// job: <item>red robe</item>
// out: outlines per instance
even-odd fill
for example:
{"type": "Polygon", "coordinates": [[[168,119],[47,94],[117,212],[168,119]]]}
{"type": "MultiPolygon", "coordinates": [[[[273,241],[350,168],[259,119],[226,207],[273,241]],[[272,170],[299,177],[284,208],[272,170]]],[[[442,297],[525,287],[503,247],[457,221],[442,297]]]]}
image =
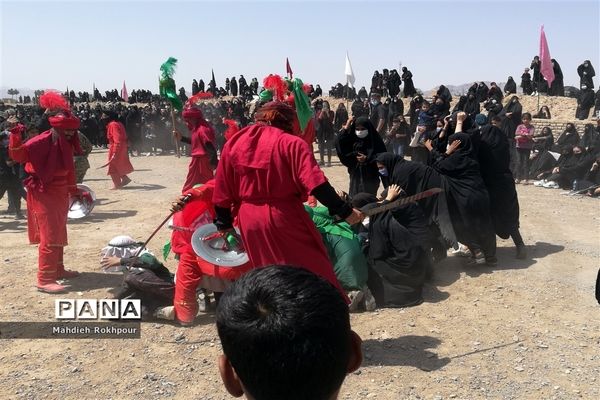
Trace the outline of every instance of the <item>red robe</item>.
{"type": "Polygon", "coordinates": [[[130,162],[128,152],[127,137],[125,128],[121,122],[113,121],[108,123],[106,129],[109,146],[108,159],[110,163],[108,167],[108,175],[115,175],[121,177],[133,172],[133,167],[130,162]]]}
{"type": "Polygon", "coordinates": [[[308,144],[302,138],[288,134],[274,127],[257,124],[243,129],[231,138],[224,147],[216,174],[216,184],[212,202],[217,206],[237,210],[238,222],[244,244],[252,265],[258,267],[274,264],[283,264],[303,267],[321,276],[343,291],[337,280],[322,239],[311,219],[304,209],[303,202],[307,200],[307,194],[327,180],[317,163],[308,144]]]}
{"type": "Polygon", "coordinates": [[[43,284],[55,282],[60,272],[64,271],[62,247],[67,245],[67,217],[69,205],[69,191],[76,192],[73,156],[74,150],[80,152],[78,140],[73,138],[70,143],[63,135],[53,138],[53,130],[46,131],[22,144],[21,132],[15,129],[10,136],[9,149],[11,158],[20,163],[25,163],[25,171],[31,175],[25,182],[27,189],[27,203],[28,235],[31,244],[39,244],[38,273],[38,283],[43,284]]]}
{"type": "Polygon", "coordinates": [[[173,230],[171,241],[172,250],[180,256],[176,276],[176,282],[174,304],[177,319],[186,322],[192,322],[198,312],[197,295],[197,288],[201,284],[203,277],[209,276],[226,281],[234,281],[250,269],[249,263],[245,265],[234,268],[221,267],[208,262],[196,255],[191,245],[191,237],[197,227],[213,221],[215,216],[212,198],[214,187],[214,180],[211,180],[199,188],[190,190],[185,193],[192,196],[183,210],[176,213],[173,218],[173,230]]]}
{"type": "Polygon", "coordinates": [[[214,148],[215,142],[215,135],[213,130],[209,125],[204,123],[205,124],[199,124],[196,128],[192,130],[191,143],[191,159],[186,180],[183,187],[182,192],[184,192],[190,189],[197,184],[201,184],[213,179],[214,175],[213,171],[214,167],[210,164],[210,157],[205,148],[206,144],[211,143],[214,148]]]}

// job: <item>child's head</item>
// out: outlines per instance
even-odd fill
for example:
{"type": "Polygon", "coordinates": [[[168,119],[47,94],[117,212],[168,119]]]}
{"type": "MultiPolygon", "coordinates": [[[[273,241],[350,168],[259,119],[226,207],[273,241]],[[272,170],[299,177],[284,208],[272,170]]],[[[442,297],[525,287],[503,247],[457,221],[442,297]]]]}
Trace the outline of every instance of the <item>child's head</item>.
{"type": "Polygon", "coordinates": [[[531,114],[526,112],[522,114],[522,122],[525,126],[529,126],[531,123],[532,118],[531,114]]]}
{"type": "Polygon", "coordinates": [[[271,266],[251,271],[230,286],[221,298],[217,311],[217,327],[224,353],[219,360],[219,370],[226,388],[231,394],[238,397],[245,394],[248,399],[263,400],[287,399],[292,400],[308,399],[321,400],[335,399],[347,373],[357,370],[362,362],[361,340],[350,328],[348,307],[339,292],[328,282],[308,271],[298,267],[282,266],[271,266]]]}

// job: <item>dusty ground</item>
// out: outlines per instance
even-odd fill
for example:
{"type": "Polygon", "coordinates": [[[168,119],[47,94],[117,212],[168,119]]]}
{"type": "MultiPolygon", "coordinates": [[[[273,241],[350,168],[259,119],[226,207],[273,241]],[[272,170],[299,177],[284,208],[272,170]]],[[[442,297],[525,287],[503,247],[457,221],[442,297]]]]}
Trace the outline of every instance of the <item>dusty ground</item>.
{"type": "MultiPolygon", "coordinates": [[[[519,185],[522,233],[529,246],[529,260],[515,261],[512,243],[500,240],[498,267],[464,267],[462,259],[450,257],[436,267],[433,281],[427,285],[424,305],[409,309],[391,309],[352,315],[352,326],[364,339],[365,360],[361,369],[348,377],[342,390],[341,399],[555,399],[600,399],[600,309],[592,293],[600,254],[599,201],[587,198],[567,198],[554,190],[519,185]]],[[[0,398],[99,399],[146,399],[150,398],[229,399],[219,380],[215,361],[221,349],[211,315],[205,315],[195,327],[186,329],[167,324],[143,323],[141,340],[0,340],[0,398]]],[[[101,170],[90,169],[86,181],[96,192],[101,201],[89,219],[68,225],[71,245],[66,249],[67,266],[85,273],[72,281],[72,293],[68,297],[104,298],[121,277],[99,273],[99,251],[113,235],[128,234],[143,241],[168,212],[169,201],[177,194],[187,170],[188,159],[169,156],[133,158],[132,184],[123,191],[109,191],[110,181],[101,170]]],[[[35,291],[36,248],[27,244],[25,223],[3,215],[0,219],[0,320],[52,321],[55,297],[35,291]]],[[[347,187],[346,173],[338,163],[325,171],[336,186],[347,187]]],[[[157,253],[170,233],[165,229],[149,244],[157,253]]],[[[106,151],[95,150],[90,159],[93,168],[106,162],[106,151]]],[[[171,258],[167,264],[173,271],[176,265],[171,258]]],[[[6,209],[6,198],[0,201],[0,209],[6,209]]]]}

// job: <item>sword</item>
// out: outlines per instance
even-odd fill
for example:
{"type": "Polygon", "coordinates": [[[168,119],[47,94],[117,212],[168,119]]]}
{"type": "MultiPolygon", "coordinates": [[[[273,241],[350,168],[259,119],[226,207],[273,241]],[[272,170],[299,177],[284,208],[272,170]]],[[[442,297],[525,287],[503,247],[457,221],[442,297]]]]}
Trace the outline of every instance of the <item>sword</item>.
{"type": "Polygon", "coordinates": [[[97,169],[102,169],[110,165],[111,161],[112,162],[115,157],[114,155],[107,163],[101,166],[96,168],[97,169]]]}
{"type": "MultiPolygon", "coordinates": [[[[138,258],[140,254],[150,241],[156,234],[169,220],[176,212],[181,211],[179,210],[175,210],[170,213],[160,224],[152,233],[139,249],[137,251],[133,258],[138,258]]],[[[191,196],[191,195],[187,194],[182,200],[182,202],[186,203],[190,200],[191,196]]]]}
{"type": "Polygon", "coordinates": [[[409,204],[420,200],[424,198],[430,197],[442,192],[442,188],[432,188],[414,195],[402,198],[380,206],[362,212],[367,216],[371,216],[387,211],[402,207],[409,204]]]}

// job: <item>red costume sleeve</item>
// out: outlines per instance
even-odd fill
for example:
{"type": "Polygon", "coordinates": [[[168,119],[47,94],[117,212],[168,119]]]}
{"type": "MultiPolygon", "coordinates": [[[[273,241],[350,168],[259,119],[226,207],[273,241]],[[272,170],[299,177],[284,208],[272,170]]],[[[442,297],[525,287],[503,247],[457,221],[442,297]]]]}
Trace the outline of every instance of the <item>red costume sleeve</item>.
{"type": "Polygon", "coordinates": [[[11,159],[19,163],[25,163],[29,161],[29,159],[27,151],[27,147],[23,144],[22,139],[22,132],[24,131],[24,127],[22,125],[18,125],[11,130],[11,134],[9,138],[9,155],[11,159]]]}

